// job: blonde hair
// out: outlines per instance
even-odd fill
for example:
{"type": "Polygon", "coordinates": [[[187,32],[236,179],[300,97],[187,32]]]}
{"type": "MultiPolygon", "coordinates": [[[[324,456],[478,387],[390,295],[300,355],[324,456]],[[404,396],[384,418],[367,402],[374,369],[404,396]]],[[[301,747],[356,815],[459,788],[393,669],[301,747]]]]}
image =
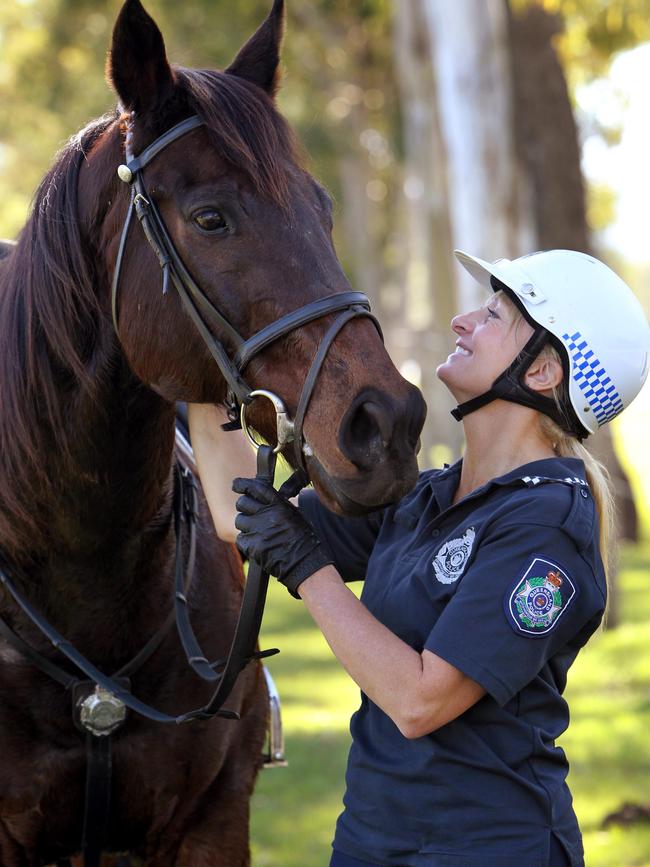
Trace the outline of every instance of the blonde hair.
{"type": "MultiPolygon", "coordinates": [[[[581,460],[585,466],[587,480],[595,502],[599,523],[599,548],[609,587],[609,573],[615,562],[614,541],[616,534],[616,512],[614,496],[609,472],[574,435],[565,431],[554,420],[540,412],[539,416],[541,433],[558,457],[576,458],[581,460]]],[[[569,403],[568,392],[569,384],[564,378],[561,383],[552,390],[552,397],[563,416],[569,403]]],[[[564,369],[560,352],[549,342],[538,356],[543,360],[554,360],[564,369]]],[[[525,319],[519,307],[508,297],[507,293],[502,293],[514,310],[513,326],[518,327],[525,319]]]]}
{"type": "MultiPolygon", "coordinates": [[[[540,414],[540,424],[542,434],[559,457],[577,458],[584,462],[588,484],[595,501],[599,522],[599,548],[607,579],[614,560],[612,547],[615,536],[616,520],[615,502],[609,473],[605,466],[572,434],[566,432],[553,420],[548,416],[540,414]]],[[[553,398],[561,412],[567,404],[566,394],[568,390],[568,383],[563,381],[559,386],[553,389],[553,398]]],[[[559,352],[549,343],[540,353],[540,357],[553,359],[562,364],[559,352]]]]}

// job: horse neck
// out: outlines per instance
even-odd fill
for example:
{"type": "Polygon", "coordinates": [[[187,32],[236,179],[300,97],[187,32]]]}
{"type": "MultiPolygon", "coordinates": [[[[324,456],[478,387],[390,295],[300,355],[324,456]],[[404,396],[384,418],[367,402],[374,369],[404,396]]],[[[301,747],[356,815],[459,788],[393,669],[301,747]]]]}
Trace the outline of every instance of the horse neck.
{"type": "MultiPolygon", "coordinates": [[[[20,302],[21,282],[11,265],[21,257],[20,246],[0,271],[0,391],[11,399],[0,401],[0,440],[7,444],[0,455],[0,552],[31,582],[48,589],[46,605],[65,587],[91,585],[97,593],[104,587],[119,595],[118,582],[125,586],[142,578],[142,562],[155,563],[159,570],[168,561],[172,491],[171,474],[174,434],[174,408],[137,380],[130,371],[107,319],[99,322],[92,338],[92,350],[86,361],[91,381],[82,383],[43,352],[21,359],[7,356],[16,350],[15,333],[30,328],[29,313],[20,302]],[[29,396],[20,401],[20,392],[6,380],[23,375],[20,365],[37,365],[30,378],[29,396]]],[[[88,343],[88,335],[78,337],[88,343]]]]}

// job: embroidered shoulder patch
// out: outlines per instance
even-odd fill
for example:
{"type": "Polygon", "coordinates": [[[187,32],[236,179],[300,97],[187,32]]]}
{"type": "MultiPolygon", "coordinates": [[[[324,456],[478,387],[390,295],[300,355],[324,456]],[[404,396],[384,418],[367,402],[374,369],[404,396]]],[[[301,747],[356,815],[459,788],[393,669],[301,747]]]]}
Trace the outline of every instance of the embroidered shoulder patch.
{"type": "Polygon", "coordinates": [[[504,605],[508,621],[516,632],[532,637],[545,636],[553,629],[576,595],[576,587],[566,571],[554,562],[541,557],[535,557],[505,596],[504,605]]]}
{"type": "Polygon", "coordinates": [[[465,532],[462,537],[450,540],[444,543],[432,561],[437,580],[444,584],[450,584],[456,581],[462,574],[473,547],[476,534],[474,527],[469,527],[465,532]]]}

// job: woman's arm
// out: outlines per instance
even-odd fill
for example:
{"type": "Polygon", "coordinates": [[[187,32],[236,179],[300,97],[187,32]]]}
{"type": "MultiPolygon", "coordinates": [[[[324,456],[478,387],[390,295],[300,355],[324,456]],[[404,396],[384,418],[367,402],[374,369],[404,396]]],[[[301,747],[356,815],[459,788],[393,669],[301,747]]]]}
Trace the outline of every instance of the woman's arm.
{"type": "Polygon", "coordinates": [[[224,408],[206,404],[188,404],[188,412],[191,441],[198,467],[202,485],[217,533],[223,541],[234,542],[237,535],[234,523],[237,512],[235,506],[238,496],[231,490],[232,480],[237,476],[254,477],[256,473],[256,461],[255,454],[242,431],[222,431],[220,425],[229,421],[224,408]]]}
{"type": "Polygon", "coordinates": [[[364,693],[390,717],[406,738],[417,738],[436,730],[459,716],[485,695],[485,690],[473,680],[429,650],[419,653],[404,642],[374,617],[344,583],[334,567],[326,566],[301,583],[298,591],[336,656],[364,693]]]}
{"type": "MultiPolygon", "coordinates": [[[[482,697],[484,690],[454,667],[427,650],[420,654],[396,636],[375,618],[346,586],[334,566],[326,566],[300,584],[298,592],[339,660],[359,686],[393,721],[405,737],[414,738],[431,732],[457,717],[482,697]]],[[[241,431],[223,432],[219,426],[227,420],[225,410],[209,405],[189,405],[189,420],[191,437],[204,491],[219,536],[226,541],[234,541],[237,535],[234,520],[237,513],[235,504],[239,496],[231,490],[233,477],[251,478],[256,472],[255,454],[241,431]]]]}

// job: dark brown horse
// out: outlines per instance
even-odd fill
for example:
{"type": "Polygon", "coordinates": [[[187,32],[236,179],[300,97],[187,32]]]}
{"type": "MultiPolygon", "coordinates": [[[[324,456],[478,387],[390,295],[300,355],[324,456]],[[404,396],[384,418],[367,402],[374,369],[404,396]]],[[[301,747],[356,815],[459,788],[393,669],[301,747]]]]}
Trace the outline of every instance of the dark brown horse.
{"type": "MultiPolygon", "coordinates": [[[[114,671],[135,655],[166,618],[171,605],[174,532],[172,505],[175,401],[222,403],[226,384],[173,291],[162,295],[159,265],[138,224],[131,227],[121,273],[119,337],[112,323],[110,289],[120,235],[128,207],[128,191],[115,172],[124,159],[125,134],[136,154],[185,117],[197,114],[205,123],[163,151],[146,170],[148,188],[188,269],[215,306],[245,337],[315,298],[350,290],[332,249],[329,197],[300,165],[290,132],[273,105],[284,11],[281,0],[226,72],[189,70],[168,65],[161,33],[137,0],[127,0],[115,25],[109,73],[120,100],[120,109],[81,130],[61,153],[37,193],[33,212],[16,245],[0,262],[0,548],[2,564],[26,598],[101,671],[114,671]]],[[[266,691],[257,666],[250,665],[226,705],[241,714],[241,721],[217,719],[163,727],[133,714],[116,737],[107,851],[134,853],[156,867],[245,867],[248,863],[248,803],[259,764],[266,717],[266,691]]],[[[401,496],[415,481],[415,448],[423,419],[422,398],[395,371],[371,322],[356,318],[339,334],[324,363],[304,425],[308,469],[323,500],[338,512],[361,513],[401,496]]],[[[0,864],[4,867],[33,867],[72,855],[80,849],[86,759],[83,739],[72,724],[71,697],[11,646],[0,641],[0,864]]],[[[213,660],[227,652],[241,593],[242,575],[237,550],[218,541],[203,501],[190,609],[197,635],[213,660]]],[[[250,363],[245,373],[249,384],[274,390],[293,414],[313,354],[332,317],[324,316],[271,345],[250,363]]],[[[188,670],[173,630],[132,681],[133,694],[171,714],[203,705],[212,690],[188,670]]],[[[27,644],[62,667],[67,664],[5,594],[0,596],[1,613],[27,644]]],[[[256,427],[271,438],[274,419],[264,406],[250,411],[256,427]]]]}

